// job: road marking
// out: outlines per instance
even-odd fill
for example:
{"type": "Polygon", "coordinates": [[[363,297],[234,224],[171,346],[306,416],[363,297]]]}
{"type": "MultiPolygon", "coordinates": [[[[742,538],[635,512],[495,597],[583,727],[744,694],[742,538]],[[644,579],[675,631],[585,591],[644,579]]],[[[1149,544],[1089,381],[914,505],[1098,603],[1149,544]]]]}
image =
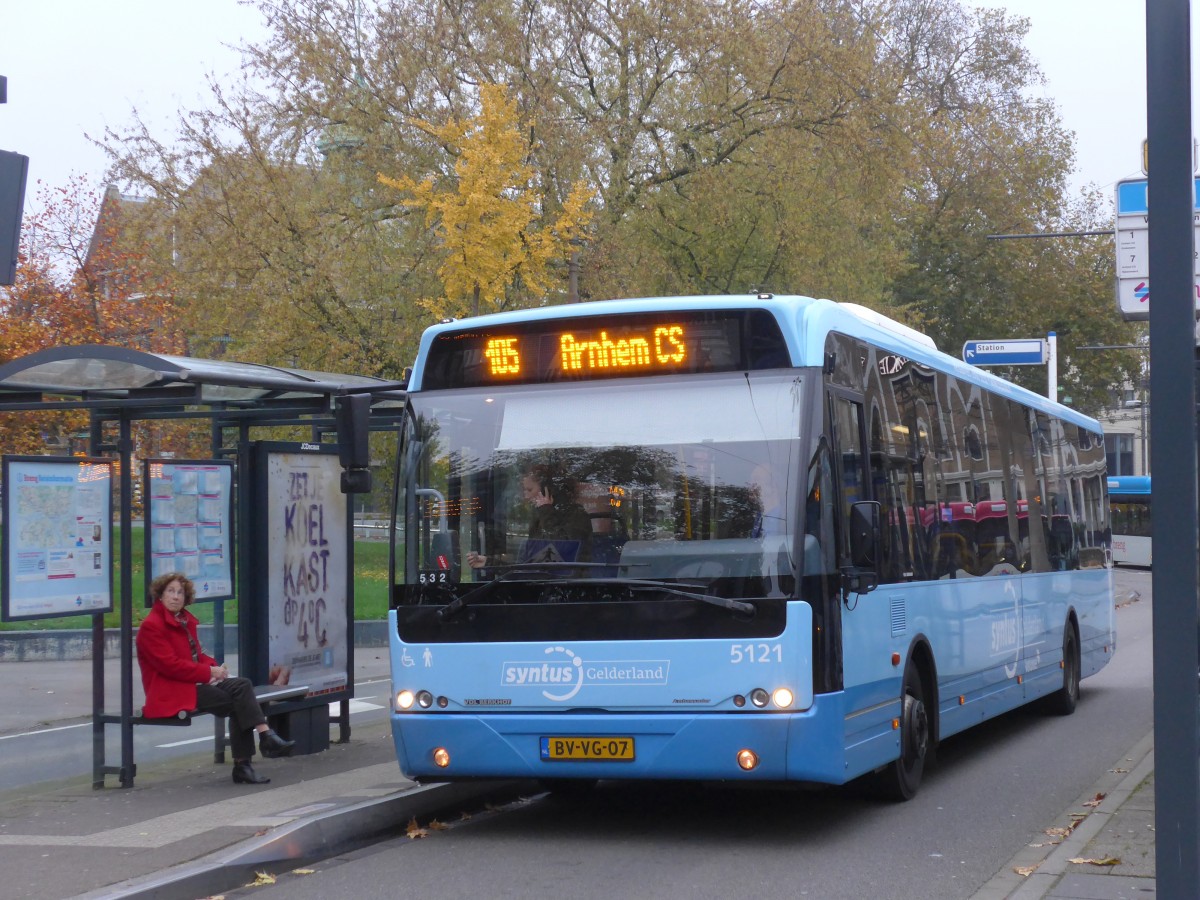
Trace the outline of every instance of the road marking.
{"type": "MultiPolygon", "coordinates": [[[[71,725],[55,727],[6,735],[0,735],[0,741],[27,736],[33,736],[78,728],[89,727],[94,723],[90,721],[71,725]]],[[[350,714],[374,709],[386,708],[382,705],[366,703],[361,701],[374,699],[374,695],[369,695],[363,698],[355,698],[350,700],[350,714]]],[[[209,740],[206,738],[203,738],[156,746],[169,747],[209,740]]],[[[380,678],[357,683],[362,686],[385,683],[388,679],[380,678]]],[[[329,704],[332,712],[335,705],[340,705],[340,700],[329,704]]]]}
{"type": "Polygon", "coordinates": [[[87,722],[74,725],[63,726],[8,735],[0,736],[0,740],[4,740],[14,738],[26,736],[32,736],[40,734],[49,733],[83,727],[90,727],[91,722],[87,722]]]}

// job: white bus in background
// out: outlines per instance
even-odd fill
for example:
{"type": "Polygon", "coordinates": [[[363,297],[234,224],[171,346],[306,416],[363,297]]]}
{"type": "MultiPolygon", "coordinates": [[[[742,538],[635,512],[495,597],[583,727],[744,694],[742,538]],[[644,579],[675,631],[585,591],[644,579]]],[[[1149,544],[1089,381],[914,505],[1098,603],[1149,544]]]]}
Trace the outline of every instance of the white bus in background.
{"type": "Polygon", "coordinates": [[[1111,514],[1110,518],[1112,533],[1111,546],[1114,563],[1150,567],[1152,562],[1151,476],[1116,476],[1107,478],[1111,514]]]}

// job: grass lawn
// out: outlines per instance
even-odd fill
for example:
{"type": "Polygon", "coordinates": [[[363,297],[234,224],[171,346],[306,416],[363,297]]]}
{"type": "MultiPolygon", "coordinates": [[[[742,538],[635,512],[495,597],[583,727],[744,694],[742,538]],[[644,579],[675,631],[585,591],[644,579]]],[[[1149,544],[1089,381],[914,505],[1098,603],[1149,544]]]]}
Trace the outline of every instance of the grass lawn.
{"type": "MultiPolygon", "coordinates": [[[[388,543],[379,541],[354,541],[354,619],[359,620],[384,619],[387,613],[388,543]]],[[[145,614],[144,573],[144,529],[136,525],[132,530],[133,608],[134,628],[140,623],[145,614]]],[[[82,615],[0,623],[0,630],[90,629],[92,622],[91,615],[82,615]]],[[[113,578],[114,606],[119,608],[120,571],[119,556],[120,529],[115,527],[113,537],[113,578]]],[[[212,602],[198,602],[190,608],[201,622],[212,622],[212,602]]],[[[238,600],[224,601],[224,618],[226,623],[237,623],[238,600]]],[[[105,627],[115,628],[120,625],[119,611],[105,614],[105,627]]]]}

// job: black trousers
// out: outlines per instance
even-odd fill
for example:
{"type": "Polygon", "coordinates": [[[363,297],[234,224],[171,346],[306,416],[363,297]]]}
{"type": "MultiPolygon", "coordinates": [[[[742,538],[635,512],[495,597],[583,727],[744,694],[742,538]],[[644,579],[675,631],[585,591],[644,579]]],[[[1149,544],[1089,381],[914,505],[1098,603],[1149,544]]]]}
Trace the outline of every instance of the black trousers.
{"type": "Polygon", "coordinates": [[[253,729],[267,721],[257,700],[250,680],[238,677],[226,679],[216,684],[197,684],[197,709],[229,718],[229,740],[233,761],[245,761],[253,757],[255,749],[253,729]]]}

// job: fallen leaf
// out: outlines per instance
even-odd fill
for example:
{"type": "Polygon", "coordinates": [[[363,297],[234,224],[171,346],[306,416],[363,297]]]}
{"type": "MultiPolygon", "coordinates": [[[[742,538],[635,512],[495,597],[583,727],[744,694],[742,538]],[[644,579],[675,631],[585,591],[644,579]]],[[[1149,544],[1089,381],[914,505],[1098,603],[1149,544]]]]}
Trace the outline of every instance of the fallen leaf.
{"type": "Polygon", "coordinates": [[[1041,863],[1030,866],[1018,867],[1014,867],[1015,872],[1023,877],[1027,877],[1037,870],[1040,864],[1041,863]]]}
{"type": "Polygon", "coordinates": [[[448,826],[435,819],[430,821],[429,825],[429,829],[435,831],[446,830],[448,826]]]}
{"type": "Polygon", "coordinates": [[[276,883],[276,879],[274,875],[266,872],[256,872],[255,880],[248,885],[251,886],[261,886],[272,885],[276,883]]]}
{"type": "Polygon", "coordinates": [[[464,811],[461,814],[460,821],[464,821],[468,820],[472,818],[472,814],[468,812],[464,811]]]}
{"type": "Polygon", "coordinates": [[[1082,804],[1084,807],[1096,807],[1103,801],[1106,796],[1106,793],[1098,793],[1093,799],[1082,804]]]}
{"type": "Polygon", "coordinates": [[[292,870],[292,874],[301,875],[310,875],[315,873],[315,870],[308,868],[300,868],[292,870]]]}
{"type": "Polygon", "coordinates": [[[410,839],[419,839],[428,836],[428,830],[420,827],[415,817],[409,821],[406,831],[407,835],[410,839]]]}
{"type": "Polygon", "coordinates": [[[1121,774],[1127,774],[1130,770],[1126,768],[1122,768],[1118,767],[1110,770],[1112,773],[1121,774]]]}
{"type": "Polygon", "coordinates": [[[1050,836],[1063,837],[1069,836],[1074,826],[1070,827],[1053,827],[1045,829],[1044,833],[1050,836]]]}
{"type": "Polygon", "coordinates": [[[1103,867],[1107,867],[1119,865],[1121,861],[1118,858],[1108,857],[1100,859],[1090,858],[1077,858],[1068,859],[1070,863],[1079,865],[1086,864],[1103,867]]]}

